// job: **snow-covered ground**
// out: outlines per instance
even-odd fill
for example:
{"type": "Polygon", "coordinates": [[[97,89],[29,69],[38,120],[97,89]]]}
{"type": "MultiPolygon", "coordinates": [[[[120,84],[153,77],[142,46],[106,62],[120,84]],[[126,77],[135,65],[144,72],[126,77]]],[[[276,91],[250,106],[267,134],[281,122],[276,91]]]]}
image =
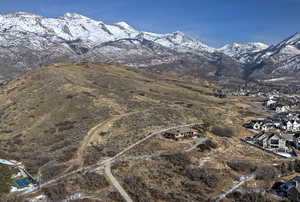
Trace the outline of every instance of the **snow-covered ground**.
{"type": "Polygon", "coordinates": [[[201,51],[214,52],[215,49],[204,44],[199,41],[187,36],[181,32],[176,32],[168,34],[158,34],[149,32],[145,32],[137,30],[125,22],[120,22],[112,24],[106,24],[101,21],[94,20],[76,13],[67,13],[63,16],[55,18],[47,18],[29,13],[20,12],[11,14],[0,15],[0,33],[5,32],[6,36],[0,36],[0,41],[3,46],[13,43],[18,43],[18,40],[12,41],[7,36],[11,35],[16,37],[14,39],[28,37],[32,34],[31,39],[32,43],[37,49],[41,49],[42,47],[48,40],[54,43],[60,43],[63,41],[67,41],[71,42],[80,40],[85,42],[86,46],[91,48],[105,42],[114,41],[122,39],[128,39],[143,38],[152,41],[169,48],[180,51],[194,51],[196,52],[201,51]],[[28,33],[25,37],[24,33],[28,33]]]}
{"type": "Polygon", "coordinates": [[[242,63],[246,63],[251,61],[251,54],[259,52],[268,48],[269,46],[265,44],[258,42],[251,42],[247,43],[243,43],[245,44],[239,43],[235,43],[226,45],[216,50],[222,52],[227,55],[233,58],[242,63]]]}

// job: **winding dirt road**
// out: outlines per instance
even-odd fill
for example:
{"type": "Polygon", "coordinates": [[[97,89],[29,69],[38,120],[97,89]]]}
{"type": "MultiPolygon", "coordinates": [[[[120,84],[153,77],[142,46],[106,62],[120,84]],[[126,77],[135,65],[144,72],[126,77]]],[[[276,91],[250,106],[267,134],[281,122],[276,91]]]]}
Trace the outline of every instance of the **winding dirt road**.
{"type": "MultiPolygon", "coordinates": [[[[56,183],[65,178],[78,173],[80,172],[84,172],[96,169],[104,168],[107,163],[109,163],[109,164],[114,161],[125,153],[129,151],[138,145],[153,137],[166,131],[179,128],[192,126],[197,124],[198,123],[193,123],[191,124],[186,124],[178,126],[171,127],[155,131],[144,138],[140,140],[126,148],[124,150],[117,154],[115,156],[108,159],[102,161],[96,164],[80,168],[71,172],[65,174],[49,181],[39,185],[39,186],[33,188],[23,193],[23,195],[25,195],[30,194],[35,192],[39,189],[49,185],[52,184],[56,183]]],[[[92,127],[91,131],[93,129],[92,127]]]]}

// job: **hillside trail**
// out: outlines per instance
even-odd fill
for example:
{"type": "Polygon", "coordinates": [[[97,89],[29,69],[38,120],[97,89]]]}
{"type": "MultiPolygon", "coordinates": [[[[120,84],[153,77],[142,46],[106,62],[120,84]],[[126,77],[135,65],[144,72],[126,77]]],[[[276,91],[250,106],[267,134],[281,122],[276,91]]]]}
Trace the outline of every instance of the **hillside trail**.
{"type": "Polygon", "coordinates": [[[102,132],[107,132],[112,127],[114,122],[124,117],[132,115],[138,113],[143,112],[145,111],[136,111],[132,112],[126,113],[119,115],[115,115],[113,116],[109,119],[105,120],[105,121],[98,124],[89,130],[87,134],[82,141],[82,143],[80,147],[77,152],[77,160],[80,164],[82,168],[83,165],[83,158],[84,152],[87,148],[93,141],[94,140],[99,139],[100,136],[98,135],[102,132]]]}
{"type": "MultiPolygon", "coordinates": [[[[115,161],[121,156],[125,153],[129,151],[138,145],[139,145],[151,138],[157,135],[167,131],[183,127],[189,127],[199,123],[191,123],[187,124],[170,127],[163,129],[158,130],[152,133],[151,133],[142,139],[124,149],[113,157],[109,158],[95,164],[80,168],[75,169],[69,172],[57,177],[53,179],[38,185],[22,193],[22,195],[27,195],[35,193],[42,188],[51,184],[57,183],[59,181],[65,178],[80,172],[95,171],[101,169],[99,168],[104,168],[107,163],[115,161]]],[[[133,112],[129,114],[137,113],[139,112],[133,112]]]]}

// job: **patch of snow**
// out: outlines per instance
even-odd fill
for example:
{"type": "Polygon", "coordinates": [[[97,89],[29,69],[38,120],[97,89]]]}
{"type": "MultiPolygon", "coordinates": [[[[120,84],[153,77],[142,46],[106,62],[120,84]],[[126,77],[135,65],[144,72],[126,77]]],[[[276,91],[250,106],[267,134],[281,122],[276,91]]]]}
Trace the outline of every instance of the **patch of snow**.
{"type": "Polygon", "coordinates": [[[278,77],[280,78],[276,78],[265,80],[263,81],[268,82],[281,81],[286,80],[289,78],[287,77],[278,77]]]}
{"type": "Polygon", "coordinates": [[[3,159],[0,159],[0,164],[2,164],[10,166],[14,166],[17,164],[15,162],[3,159]]]}

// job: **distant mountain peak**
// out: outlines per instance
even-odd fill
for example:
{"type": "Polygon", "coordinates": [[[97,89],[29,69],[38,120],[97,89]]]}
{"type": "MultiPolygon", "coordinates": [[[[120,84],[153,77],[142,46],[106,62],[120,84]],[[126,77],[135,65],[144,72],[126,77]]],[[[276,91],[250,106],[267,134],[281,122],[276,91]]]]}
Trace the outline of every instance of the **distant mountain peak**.
{"type": "Polygon", "coordinates": [[[222,52],[227,55],[233,58],[242,63],[246,63],[251,61],[251,56],[254,52],[255,53],[259,52],[268,48],[269,46],[263,43],[257,42],[250,42],[246,43],[238,43],[228,44],[218,49],[217,50],[217,51],[222,52]]]}
{"type": "Polygon", "coordinates": [[[120,22],[119,22],[112,24],[118,26],[127,30],[131,30],[131,31],[135,30],[132,26],[127,23],[127,22],[122,21],[120,22]]]}
{"type": "Polygon", "coordinates": [[[90,19],[91,21],[91,19],[87,17],[77,13],[66,13],[62,16],[58,18],[65,19],[72,19],[76,20],[81,19],[90,19]]]}
{"type": "Polygon", "coordinates": [[[287,39],[287,43],[299,42],[300,40],[300,32],[297,32],[289,38],[287,39]]]}
{"type": "Polygon", "coordinates": [[[4,14],[1,16],[10,17],[38,17],[42,18],[42,16],[27,12],[17,12],[13,13],[4,14]]]}

